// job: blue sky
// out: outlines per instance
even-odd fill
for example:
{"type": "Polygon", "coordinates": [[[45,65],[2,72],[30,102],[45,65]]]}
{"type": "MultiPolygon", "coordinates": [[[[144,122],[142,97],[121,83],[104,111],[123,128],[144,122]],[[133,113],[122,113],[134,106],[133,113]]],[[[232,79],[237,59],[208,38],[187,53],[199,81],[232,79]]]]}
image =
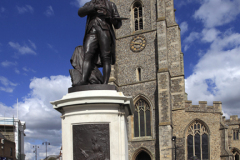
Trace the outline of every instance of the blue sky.
{"type": "MultiPolygon", "coordinates": [[[[16,102],[18,97],[19,105],[19,118],[26,122],[27,127],[25,141],[25,152],[28,159],[33,159],[34,156],[32,146],[46,140],[52,142],[48,149],[48,154],[58,154],[61,144],[61,131],[60,114],[53,110],[49,102],[60,98],[67,93],[67,88],[71,86],[68,70],[72,68],[69,61],[73,52],[75,47],[82,44],[86,19],[78,17],[77,12],[79,7],[84,4],[86,0],[72,0],[68,1],[62,0],[33,1],[21,0],[0,0],[0,98],[0,116],[16,116],[16,102]]],[[[240,115],[239,104],[240,106],[240,62],[240,0],[175,0],[176,16],[176,20],[181,29],[182,52],[184,53],[184,62],[186,86],[186,91],[188,94],[188,99],[193,101],[194,104],[198,104],[198,101],[208,101],[209,106],[214,101],[223,101],[223,113],[228,117],[233,114],[240,115]]],[[[39,150],[39,157],[45,157],[45,150],[42,145],[39,150]]]]}
{"type": "Polygon", "coordinates": [[[56,1],[44,1],[39,3],[28,1],[14,1],[15,3],[11,1],[3,0],[0,5],[0,18],[1,22],[0,27],[1,43],[0,47],[1,53],[1,62],[2,66],[0,69],[3,76],[13,83],[4,88],[9,94],[5,94],[4,92],[0,92],[0,96],[4,99],[4,103],[11,106],[13,101],[16,101],[16,97],[21,98],[29,92],[29,87],[30,80],[34,77],[48,77],[52,75],[68,75],[68,68],[72,68],[68,60],[69,60],[73,51],[76,46],[82,44],[82,36],[85,25],[83,26],[84,20],[79,18],[76,14],[78,8],[73,5],[70,5],[70,1],[59,1],[57,4],[56,1]],[[14,88],[14,92],[10,92],[12,88],[14,88]]]}

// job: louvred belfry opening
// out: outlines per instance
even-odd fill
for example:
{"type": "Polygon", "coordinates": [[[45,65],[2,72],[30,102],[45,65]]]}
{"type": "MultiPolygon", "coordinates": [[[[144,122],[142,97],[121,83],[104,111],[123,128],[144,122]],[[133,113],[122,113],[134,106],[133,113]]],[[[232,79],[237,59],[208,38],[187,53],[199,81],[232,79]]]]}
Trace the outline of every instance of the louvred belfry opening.
{"type": "Polygon", "coordinates": [[[134,15],[134,19],[135,31],[142,30],[143,30],[143,8],[141,3],[139,2],[135,2],[133,6],[134,15]]]}

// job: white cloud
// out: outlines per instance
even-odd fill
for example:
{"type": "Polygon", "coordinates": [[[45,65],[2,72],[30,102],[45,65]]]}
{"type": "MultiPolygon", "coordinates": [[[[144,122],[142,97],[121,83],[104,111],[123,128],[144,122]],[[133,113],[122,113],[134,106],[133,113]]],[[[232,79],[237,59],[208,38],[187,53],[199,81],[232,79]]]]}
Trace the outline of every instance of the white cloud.
{"type": "Polygon", "coordinates": [[[5,12],[7,10],[3,7],[1,7],[0,10],[1,13],[5,12]]]}
{"type": "MultiPolygon", "coordinates": [[[[24,145],[26,157],[26,159],[35,159],[35,153],[33,153],[34,150],[36,150],[32,147],[36,145],[34,145],[28,142],[25,142],[24,145]]],[[[60,149],[61,147],[60,146],[56,146],[48,145],[47,150],[47,155],[59,155],[60,149]]],[[[41,156],[41,158],[45,158],[46,156],[46,147],[43,145],[41,144],[36,146],[39,147],[38,149],[37,147],[37,154],[38,160],[41,156]]]]}
{"type": "Polygon", "coordinates": [[[34,43],[30,40],[28,40],[30,44],[32,47],[32,48],[36,49],[37,48],[35,44],[36,43],[34,43]]]}
{"type": "Polygon", "coordinates": [[[59,52],[50,44],[47,44],[50,49],[57,53],[59,52]]]}
{"type": "Polygon", "coordinates": [[[207,100],[211,106],[212,101],[223,101],[223,109],[225,114],[228,115],[236,114],[240,115],[240,110],[236,109],[240,106],[240,91],[239,87],[240,81],[240,45],[240,34],[227,31],[220,34],[213,39],[210,48],[206,52],[200,59],[198,63],[194,69],[194,73],[186,79],[186,91],[188,94],[190,100],[193,100],[193,103],[199,103],[196,101],[203,100],[207,100]]]}
{"type": "Polygon", "coordinates": [[[183,47],[183,50],[186,51],[188,50],[195,40],[197,40],[201,38],[201,33],[195,32],[191,32],[188,37],[186,37],[183,41],[183,45],[182,43],[183,47]]]}
{"type": "Polygon", "coordinates": [[[71,2],[71,4],[77,7],[80,7],[84,5],[85,3],[91,1],[89,0],[75,0],[71,2]]]}
{"type": "Polygon", "coordinates": [[[180,24],[181,34],[182,35],[186,32],[188,31],[188,24],[185,20],[185,22],[183,22],[180,24]]]}
{"type": "Polygon", "coordinates": [[[48,6],[46,11],[43,13],[48,17],[53,16],[54,15],[54,11],[52,7],[53,6],[48,6]]]}
{"type": "Polygon", "coordinates": [[[22,69],[26,72],[34,72],[35,74],[36,71],[30,68],[24,67],[22,69]]]}
{"type": "Polygon", "coordinates": [[[224,115],[226,119],[229,119],[230,117],[231,116],[223,111],[223,117],[224,115]]]}
{"type": "Polygon", "coordinates": [[[53,46],[51,44],[47,44],[50,49],[53,49],[53,46]]]}
{"type": "Polygon", "coordinates": [[[0,76],[0,82],[5,86],[10,86],[8,85],[12,86],[16,86],[18,85],[10,81],[6,78],[2,76],[0,76]]]}
{"type": "Polygon", "coordinates": [[[223,25],[232,21],[235,20],[237,16],[240,12],[240,1],[238,0],[204,0],[204,1],[198,10],[194,13],[194,17],[195,19],[199,19],[204,23],[205,27],[209,28],[223,25]]]}
{"type": "Polygon", "coordinates": [[[188,50],[189,46],[190,45],[184,45],[184,50],[183,48],[184,52],[188,50]]]}
{"type": "Polygon", "coordinates": [[[2,17],[2,16],[6,10],[4,7],[0,7],[0,17],[2,17]]]}
{"type": "Polygon", "coordinates": [[[11,42],[7,43],[14,49],[17,50],[20,54],[24,55],[27,54],[31,54],[36,55],[37,53],[33,50],[36,49],[36,45],[31,41],[29,39],[30,46],[26,44],[22,45],[20,45],[20,44],[16,42],[17,43],[11,42]]]}
{"type": "MultiPolygon", "coordinates": [[[[27,156],[26,159],[35,159],[35,153],[33,153],[34,149],[33,147],[34,145],[28,142],[24,142],[24,148],[26,156],[27,156]]],[[[39,152],[39,149],[38,150],[39,152]]]]}
{"type": "Polygon", "coordinates": [[[211,46],[211,49],[214,50],[218,51],[219,50],[234,49],[235,47],[239,47],[240,45],[240,33],[232,33],[231,31],[227,31],[222,35],[222,39],[216,39],[211,46]]]}
{"type": "Polygon", "coordinates": [[[191,32],[187,38],[185,38],[184,43],[191,43],[197,39],[199,39],[201,37],[200,33],[196,32],[191,32]]]}
{"type": "Polygon", "coordinates": [[[216,28],[212,28],[210,29],[203,29],[202,32],[202,37],[203,35],[202,40],[204,42],[213,42],[217,37],[220,33],[221,32],[215,29],[216,28]]]}
{"type": "MultiPolygon", "coordinates": [[[[194,31],[189,34],[189,36],[184,39],[183,44],[184,51],[187,51],[189,48],[193,43],[195,41],[207,43],[210,43],[217,39],[218,36],[221,32],[218,30],[214,28],[209,29],[205,28],[201,31],[203,32],[196,32],[194,31]]],[[[216,40],[215,42],[217,42],[216,40]]]]}
{"type": "MultiPolygon", "coordinates": [[[[32,146],[38,142],[48,141],[52,144],[48,148],[48,154],[59,154],[61,143],[61,122],[60,113],[53,109],[52,104],[51,106],[50,101],[54,101],[62,98],[63,95],[67,94],[67,89],[71,86],[71,82],[70,77],[63,76],[59,75],[60,76],[52,76],[49,78],[45,77],[41,78],[33,78],[29,86],[32,91],[18,103],[19,113],[19,119],[26,122],[27,130],[26,128],[25,147],[26,159],[32,159],[33,155],[33,150],[32,146]]],[[[12,116],[16,117],[16,110],[17,104],[14,104],[13,107],[8,107],[0,103],[0,111],[1,109],[0,115],[3,116],[4,112],[8,114],[4,116],[12,116]]],[[[40,148],[38,152],[40,156],[39,158],[44,158],[45,154],[45,147],[40,144],[40,148]]]]}
{"type": "Polygon", "coordinates": [[[16,66],[17,64],[17,62],[11,62],[6,60],[6,61],[1,62],[1,64],[3,67],[16,66]]]}
{"type": "Polygon", "coordinates": [[[15,73],[20,74],[20,71],[16,68],[14,69],[15,73]]]}
{"type": "Polygon", "coordinates": [[[22,14],[28,12],[33,13],[34,12],[34,8],[33,7],[29,5],[26,5],[22,7],[16,6],[19,14],[22,14]]]}
{"type": "Polygon", "coordinates": [[[15,112],[14,108],[6,106],[6,105],[0,102],[0,108],[1,112],[0,116],[10,117],[14,117],[12,116],[16,113],[15,112]]]}
{"type": "Polygon", "coordinates": [[[6,77],[0,76],[0,91],[9,92],[9,93],[13,92],[14,89],[17,85],[17,83],[14,83],[7,79],[6,77]]]}

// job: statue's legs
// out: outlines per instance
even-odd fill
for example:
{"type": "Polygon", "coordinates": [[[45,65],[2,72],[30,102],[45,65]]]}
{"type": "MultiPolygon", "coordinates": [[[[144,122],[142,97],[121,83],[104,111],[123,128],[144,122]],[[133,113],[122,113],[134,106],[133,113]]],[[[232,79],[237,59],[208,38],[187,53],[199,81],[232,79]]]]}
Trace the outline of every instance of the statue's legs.
{"type": "Polygon", "coordinates": [[[83,66],[83,78],[79,85],[84,85],[88,84],[89,77],[90,77],[93,64],[93,62],[94,56],[98,56],[98,52],[97,54],[98,49],[100,49],[101,63],[102,61],[103,69],[103,84],[108,84],[109,79],[111,70],[111,38],[109,30],[102,30],[100,26],[93,26],[91,30],[86,36],[84,44],[84,50],[85,54],[83,66]]]}
{"type": "Polygon", "coordinates": [[[93,59],[94,55],[96,52],[98,48],[98,38],[97,40],[96,30],[94,28],[89,32],[91,33],[87,34],[85,39],[84,46],[84,60],[82,70],[82,80],[79,85],[87,85],[88,83],[89,77],[90,77],[93,65],[93,59]]]}
{"type": "MultiPolygon", "coordinates": [[[[111,70],[111,39],[110,32],[107,30],[101,30],[98,32],[99,42],[100,49],[101,55],[100,53],[101,57],[101,61],[103,65],[103,84],[108,84],[109,79],[111,70]]],[[[98,28],[100,28],[99,26],[98,28]]]]}

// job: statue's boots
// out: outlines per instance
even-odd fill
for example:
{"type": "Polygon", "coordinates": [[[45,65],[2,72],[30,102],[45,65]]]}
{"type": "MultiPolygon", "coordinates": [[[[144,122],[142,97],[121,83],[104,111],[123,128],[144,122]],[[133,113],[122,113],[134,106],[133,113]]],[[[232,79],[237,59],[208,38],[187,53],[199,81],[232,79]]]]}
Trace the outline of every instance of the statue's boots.
{"type": "Polygon", "coordinates": [[[82,73],[83,71],[82,80],[79,81],[77,85],[88,85],[88,81],[91,74],[92,69],[91,64],[92,63],[88,61],[84,61],[83,66],[82,73]]]}
{"type": "Polygon", "coordinates": [[[109,79],[111,71],[111,66],[110,61],[111,60],[107,61],[103,64],[103,84],[108,84],[109,79]]]}

